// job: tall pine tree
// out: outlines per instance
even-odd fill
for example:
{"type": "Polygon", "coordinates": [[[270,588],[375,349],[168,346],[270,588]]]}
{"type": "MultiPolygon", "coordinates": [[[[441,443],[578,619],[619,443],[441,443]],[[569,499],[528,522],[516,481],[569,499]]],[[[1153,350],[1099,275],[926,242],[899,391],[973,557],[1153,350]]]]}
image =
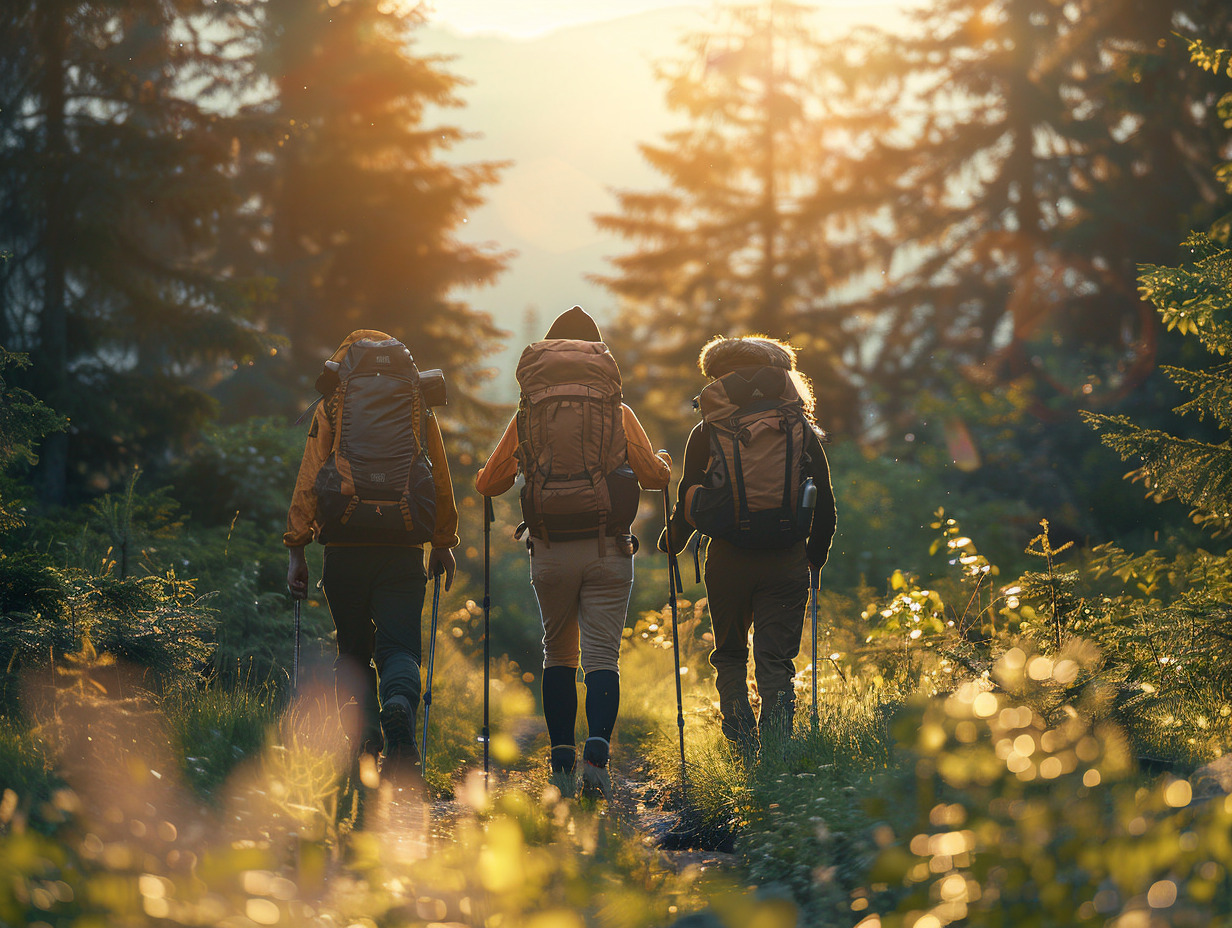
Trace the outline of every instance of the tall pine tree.
{"type": "Polygon", "coordinates": [[[454,387],[451,404],[459,414],[483,411],[472,391],[485,374],[483,359],[495,349],[500,334],[489,316],[456,299],[455,290],[491,282],[504,267],[507,255],[461,241],[457,235],[469,213],[482,202],[481,191],[496,181],[502,165],[488,162],[459,166],[447,163],[442,156],[467,135],[461,128],[430,124],[435,109],[462,105],[456,93],[464,81],[446,70],[443,58],[414,55],[413,36],[423,21],[421,8],[375,0],[268,0],[266,66],[278,87],[274,108],[282,129],[268,189],[271,269],[279,289],[271,325],[290,337],[296,373],[310,384],[322,361],[349,331],[358,328],[382,329],[406,342],[421,367],[444,367],[454,387]]]}
{"type": "Polygon", "coordinates": [[[132,0],[126,3],[17,0],[0,11],[0,241],[13,255],[0,266],[0,344],[29,353],[33,363],[26,383],[39,398],[72,420],[69,432],[50,435],[41,451],[42,493],[49,502],[62,502],[72,487],[104,486],[135,459],[152,460],[193,429],[208,413],[212,403],[188,381],[193,367],[204,360],[262,350],[254,330],[241,319],[243,305],[234,286],[209,268],[218,217],[234,203],[226,174],[232,137],[218,111],[209,108],[208,90],[222,90],[226,80],[208,35],[212,4],[204,0],[132,0]]]}
{"type": "Polygon", "coordinates": [[[617,340],[623,364],[632,369],[631,389],[645,391],[641,408],[661,426],[678,431],[688,407],[680,402],[680,383],[698,379],[695,357],[710,336],[760,333],[787,338],[802,348],[801,365],[816,383],[822,419],[829,426],[849,430],[857,414],[851,371],[857,349],[853,319],[834,311],[831,290],[848,276],[847,252],[826,241],[835,204],[834,192],[854,185],[845,155],[850,126],[829,107],[824,91],[832,89],[815,80],[819,46],[811,30],[808,6],[783,0],[726,6],[713,29],[688,37],[685,57],[660,69],[669,106],[684,115],[688,123],[658,144],[641,144],[642,155],[667,181],[666,189],[650,192],[618,191],[618,213],[595,217],[599,226],[631,242],[633,250],[611,259],[615,272],[594,278],[621,298],[622,314],[617,340]]]}
{"type": "Polygon", "coordinates": [[[1212,190],[1203,173],[1216,151],[1206,83],[1192,80],[1179,49],[1165,40],[1173,29],[1193,28],[1194,19],[1213,30],[1228,29],[1226,5],[1204,0],[939,0],[915,10],[913,27],[896,36],[877,32],[843,49],[867,107],[890,125],[861,156],[864,172],[878,183],[879,223],[868,227],[869,241],[890,273],[866,306],[879,317],[878,338],[870,343],[868,376],[879,388],[882,413],[914,415],[913,398],[924,386],[943,384],[956,367],[983,385],[1017,382],[1029,392],[1036,413],[1071,415],[1075,407],[1120,399],[1143,379],[1154,363],[1157,335],[1153,312],[1133,297],[1136,263],[1168,256],[1194,202],[1211,201],[1212,190]]]}
{"type": "MultiPolygon", "coordinates": [[[[1204,371],[1167,366],[1164,373],[1191,398],[1174,411],[1212,422],[1225,433],[1222,441],[1203,440],[1138,425],[1125,416],[1087,415],[1085,420],[1100,432],[1102,440],[1125,459],[1140,463],[1131,476],[1143,482],[1157,500],[1175,498],[1190,506],[1193,519],[1221,536],[1232,534],[1232,443],[1226,435],[1232,430],[1232,366],[1223,360],[1232,350],[1232,213],[1217,220],[1207,232],[1191,234],[1184,246],[1190,258],[1179,266],[1145,265],[1139,280],[1141,294],[1155,306],[1166,327],[1194,337],[1222,362],[1204,371]]],[[[1218,50],[1196,40],[1189,43],[1191,59],[1203,69],[1232,78],[1232,50],[1218,50]]],[[[1222,95],[1216,109],[1225,126],[1232,126],[1232,91],[1222,95]]],[[[1232,160],[1218,165],[1215,175],[1232,195],[1232,160]]]]}

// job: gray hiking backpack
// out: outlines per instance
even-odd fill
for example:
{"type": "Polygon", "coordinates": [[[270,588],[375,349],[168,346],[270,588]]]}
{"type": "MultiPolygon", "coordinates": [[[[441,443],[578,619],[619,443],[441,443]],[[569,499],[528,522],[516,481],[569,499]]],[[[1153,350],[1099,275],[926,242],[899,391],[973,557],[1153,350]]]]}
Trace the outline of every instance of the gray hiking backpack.
{"type": "Polygon", "coordinates": [[[334,431],[333,449],[316,477],[318,540],[324,543],[395,544],[421,544],[430,540],[435,530],[436,504],[432,465],[423,444],[430,407],[421,387],[421,376],[408,349],[395,338],[383,340],[361,339],[351,345],[338,367],[336,388],[327,400],[334,431]]]}

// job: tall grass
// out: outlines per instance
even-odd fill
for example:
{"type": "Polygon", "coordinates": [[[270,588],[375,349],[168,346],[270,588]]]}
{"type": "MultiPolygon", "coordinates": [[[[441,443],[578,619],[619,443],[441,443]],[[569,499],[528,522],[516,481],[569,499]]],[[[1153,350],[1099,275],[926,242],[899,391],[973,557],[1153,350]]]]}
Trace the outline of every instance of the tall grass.
{"type": "Polygon", "coordinates": [[[329,707],[329,692],[305,692],[280,714],[259,751],[233,769],[204,804],[158,746],[160,729],[169,744],[198,724],[247,726],[253,705],[222,691],[197,703],[188,699],[171,705],[173,719],[109,708],[105,698],[63,709],[64,719],[82,716],[57,734],[67,782],[39,806],[40,830],[13,808],[27,801],[11,792],[0,806],[0,856],[7,878],[0,882],[0,922],[57,926],[104,924],[408,925],[445,922],[462,925],[551,926],[593,925],[649,928],[707,908],[732,915],[716,923],[733,927],[782,911],[782,902],[757,900],[738,883],[693,871],[677,872],[635,834],[604,813],[507,787],[485,793],[474,776],[458,787],[458,801],[444,813],[399,796],[384,784],[359,801],[359,789],[348,778],[348,749],[329,707]]]}
{"type": "Polygon", "coordinates": [[[160,701],[174,749],[182,761],[182,769],[189,783],[201,796],[214,796],[239,763],[259,752],[277,722],[280,697],[270,685],[254,688],[241,684],[226,683],[199,689],[179,688],[160,701]]]}

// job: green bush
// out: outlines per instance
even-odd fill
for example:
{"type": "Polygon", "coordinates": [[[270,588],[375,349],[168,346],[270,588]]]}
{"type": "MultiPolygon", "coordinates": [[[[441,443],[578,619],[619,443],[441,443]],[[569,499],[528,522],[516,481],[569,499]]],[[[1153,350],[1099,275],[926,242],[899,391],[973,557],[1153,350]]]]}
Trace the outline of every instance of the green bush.
{"type": "Polygon", "coordinates": [[[8,669],[4,691],[7,709],[13,709],[19,680],[62,662],[69,655],[87,647],[109,655],[125,664],[146,688],[157,689],[173,687],[196,678],[210,657],[209,638],[214,618],[198,601],[192,584],[170,575],[120,579],[108,574],[93,577],[79,570],[44,568],[33,576],[40,585],[54,581],[59,586],[58,598],[50,601],[51,608],[24,612],[6,612],[0,619],[0,657],[8,669]]]}
{"type": "Polygon", "coordinates": [[[878,914],[881,926],[942,926],[961,921],[1038,926],[1055,925],[1154,924],[1153,912],[1171,924],[1218,925],[1232,900],[1226,876],[1232,857],[1226,834],[1232,821],[1232,802],[1222,796],[1199,798],[1191,781],[1171,775],[1146,779],[1137,774],[1130,746],[1115,724],[1100,720],[1098,683],[1074,690],[1075,676],[1094,673],[1097,652],[1074,643],[1057,659],[1013,648],[993,667],[993,681],[969,680],[947,697],[913,702],[894,723],[900,755],[877,790],[881,798],[867,804],[879,852],[864,886],[849,895],[850,910],[878,914]]]}
{"type": "Polygon", "coordinates": [[[172,475],[173,493],[195,520],[207,526],[229,525],[237,516],[268,531],[281,535],[305,443],[308,425],[289,425],[282,418],[253,418],[237,424],[209,426],[172,475]]]}

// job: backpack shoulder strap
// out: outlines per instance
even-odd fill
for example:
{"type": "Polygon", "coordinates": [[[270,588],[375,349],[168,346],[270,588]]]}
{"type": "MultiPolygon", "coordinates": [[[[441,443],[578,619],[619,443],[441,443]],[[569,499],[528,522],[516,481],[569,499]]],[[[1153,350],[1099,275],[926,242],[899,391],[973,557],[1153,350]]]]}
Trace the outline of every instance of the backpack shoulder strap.
{"type": "Polygon", "coordinates": [[[515,454],[524,474],[528,474],[536,464],[533,448],[531,442],[531,429],[529,420],[531,401],[523,392],[520,396],[518,408],[515,414],[515,418],[518,440],[515,454]]]}

